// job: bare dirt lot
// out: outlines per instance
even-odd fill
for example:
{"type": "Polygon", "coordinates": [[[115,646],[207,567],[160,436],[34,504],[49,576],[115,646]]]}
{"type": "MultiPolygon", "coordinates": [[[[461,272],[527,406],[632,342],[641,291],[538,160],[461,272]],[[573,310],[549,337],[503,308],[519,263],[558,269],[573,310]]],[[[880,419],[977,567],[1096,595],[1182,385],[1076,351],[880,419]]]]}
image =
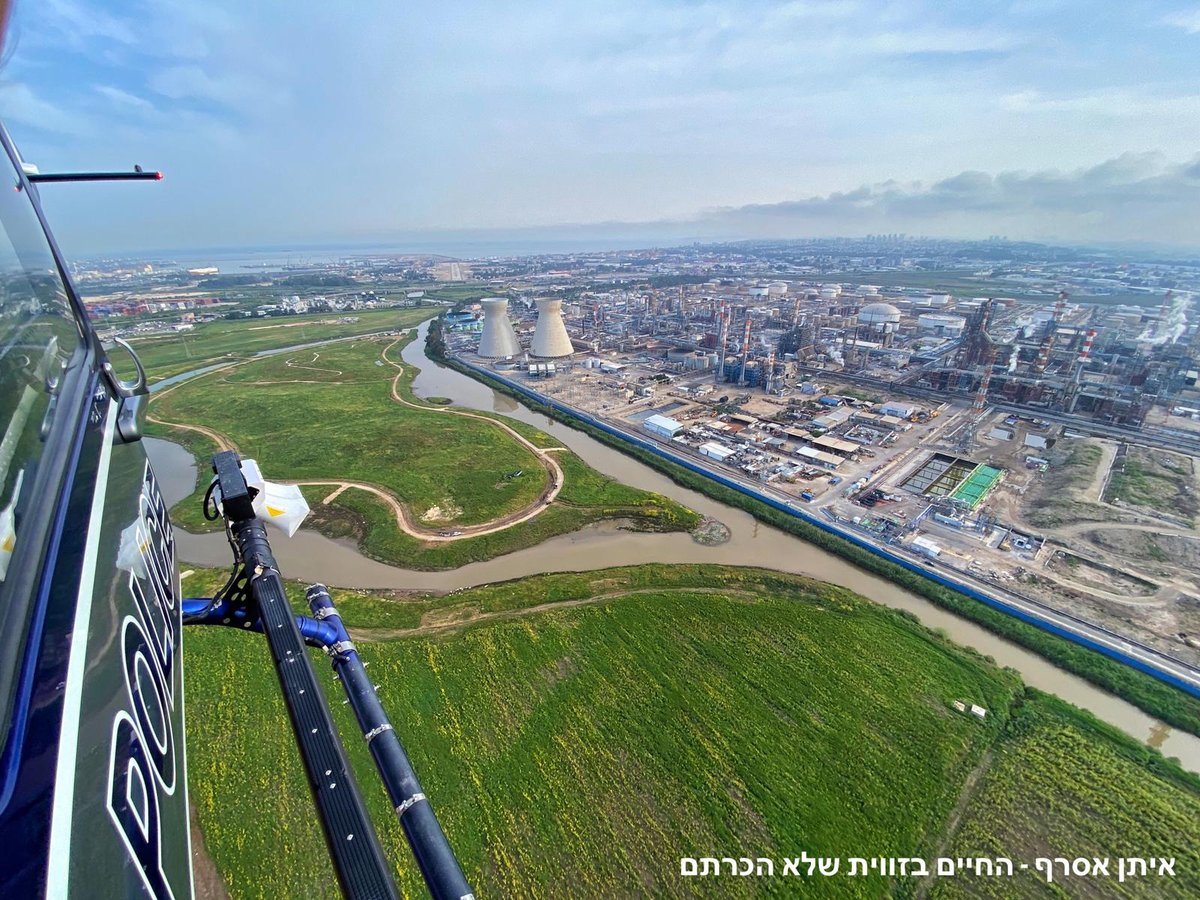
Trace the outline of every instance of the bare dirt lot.
{"type": "Polygon", "coordinates": [[[1190,528],[1200,510],[1194,462],[1190,457],[1162,450],[1130,446],[1119,455],[1104,493],[1105,502],[1134,510],[1143,514],[1175,521],[1190,528]]]}

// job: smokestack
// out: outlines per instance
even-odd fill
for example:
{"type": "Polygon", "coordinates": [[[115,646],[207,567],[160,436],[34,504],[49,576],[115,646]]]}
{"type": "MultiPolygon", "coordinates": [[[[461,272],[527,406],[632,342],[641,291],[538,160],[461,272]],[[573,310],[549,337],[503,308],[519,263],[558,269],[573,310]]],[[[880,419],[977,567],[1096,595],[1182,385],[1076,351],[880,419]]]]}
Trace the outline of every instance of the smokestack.
{"type": "Polygon", "coordinates": [[[729,316],[724,301],[721,301],[719,309],[720,337],[719,336],[720,352],[718,368],[715,377],[715,383],[720,383],[724,376],[724,371],[727,355],[729,324],[729,316]]]}
{"type": "Polygon", "coordinates": [[[1095,329],[1088,329],[1079,357],[1079,362],[1084,362],[1089,359],[1094,342],[1095,337],[1097,333],[1095,329]]]}
{"type": "Polygon", "coordinates": [[[744,384],[750,346],[751,326],[751,322],[747,309],[747,313],[744,326],[744,332],[742,344],[742,353],[740,374],[738,381],[739,385],[744,384]]]}

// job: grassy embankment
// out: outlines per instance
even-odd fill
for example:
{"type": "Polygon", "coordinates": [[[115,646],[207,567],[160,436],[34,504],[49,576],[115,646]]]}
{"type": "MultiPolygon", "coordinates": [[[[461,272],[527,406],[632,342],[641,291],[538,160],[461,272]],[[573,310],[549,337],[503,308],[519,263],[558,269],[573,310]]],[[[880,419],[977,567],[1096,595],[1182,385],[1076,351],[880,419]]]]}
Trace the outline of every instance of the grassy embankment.
{"type": "MultiPolygon", "coordinates": [[[[151,383],[187,371],[219,362],[234,362],[252,357],[255,353],[279,347],[400,328],[414,327],[436,313],[440,307],[428,306],[414,308],[378,310],[344,313],[335,312],[312,315],[215,321],[197,324],[194,330],[131,338],[131,343],[139,355],[151,383]]],[[[123,354],[115,354],[117,363],[123,363],[123,354]]]]}
{"type": "Polygon", "coordinates": [[[746,511],[762,521],[834,553],[917,594],[1001,636],[1039,654],[1056,665],[1124,699],[1181,730],[1200,735],[1200,700],[1137,670],[983,604],[812,525],[621,440],[548,407],[534,403],[500,381],[477,372],[446,355],[435,330],[430,329],[429,356],[518,399],[536,411],[576,428],[662,472],[680,485],[746,511]]]}
{"type": "MultiPolygon", "coordinates": [[[[595,896],[790,893],[842,896],[913,895],[913,879],[845,876],[850,856],[1008,855],[1030,864],[1050,846],[1068,856],[1157,854],[1181,859],[1171,888],[1185,896],[1200,891],[1200,785],[1161,756],[1056,700],[1024,689],[1019,678],[890,610],[824,583],[762,570],[701,566],[646,566],[530,578],[441,596],[376,596],[338,591],[336,599],[478,896],[595,896]],[[844,859],[839,877],[680,879],[680,856],[771,856],[777,864],[801,853],[844,859]],[[953,710],[957,698],[989,710],[985,722],[953,710]]],[[[234,897],[335,896],[335,887],[265,648],[259,637],[215,628],[186,631],[190,793],[210,850],[234,897]]],[[[407,895],[421,892],[408,850],[324,659],[313,654],[386,849],[407,895]]],[[[1007,896],[1033,895],[1038,887],[1031,871],[992,887],[1007,896]]]]}
{"type": "MultiPolygon", "coordinates": [[[[389,396],[396,370],[380,357],[392,339],[367,339],[253,361],[233,370],[204,375],[156,398],[149,413],[166,421],[206,426],[228,437],[246,457],[258,459],[268,477],[283,480],[344,480],[376,485],[401,499],[416,524],[439,531],[490,522],[534,504],[549,487],[549,475],[535,454],[501,429],[485,421],[401,405],[389,396]]],[[[328,506],[321,502],[336,489],[334,485],[305,488],[318,528],[331,535],[356,537],[365,553],[384,562],[426,569],[448,568],[523,548],[604,518],[630,519],[635,527],[675,531],[694,527],[699,517],[671,500],[620,484],[597,473],[569,451],[553,451],[564,473],[564,487],[551,507],[529,521],[495,533],[435,544],[405,534],[397,527],[393,510],[381,499],[358,489],[347,490],[328,506]]],[[[150,431],[182,442],[203,460],[216,448],[208,436],[151,424],[150,431]]],[[[196,530],[212,526],[200,517],[201,488],[172,512],[176,523],[196,530]]],[[[557,446],[551,437],[519,423],[508,423],[538,447],[557,446]]],[[[415,370],[406,365],[400,394],[416,403],[409,386],[415,370]]],[[[398,360],[401,344],[394,345],[387,359],[398,360]]]]}

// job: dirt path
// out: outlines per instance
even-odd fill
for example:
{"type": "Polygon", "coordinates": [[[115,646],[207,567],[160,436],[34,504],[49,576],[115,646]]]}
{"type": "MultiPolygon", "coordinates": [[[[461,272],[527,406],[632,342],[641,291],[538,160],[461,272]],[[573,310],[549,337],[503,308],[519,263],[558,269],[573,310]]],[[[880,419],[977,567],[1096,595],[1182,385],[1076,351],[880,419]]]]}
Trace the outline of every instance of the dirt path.
{"type": "Polygon", "coordinates": [[[565,482],[565,476],[559,463],[550,453],[567,449],[562,447],[548,448],[539,448],[506,423],[486,415],[449,408],[428,406],[411,402],[400,395],[398,386],[404,374],[404,367],[389,357],[388,353],[401,339],[397,338],[382,351],[381,358],[398,370],[392,382],[390,393],[393,400],[410,408],[430,413],[462,417],[486,422],[502,430],[533,454],[549,475],[550,486],[537,501],[524,509],[504,516],[492,522],[480,525],[455,528],[454,533],[446,535],[426,530],[422,533],[423,539],[441,541],[464,539],[497,532],[530,520],[550,506],[558,496],[565,482]]]}
{"type": "Polygon", "coordinates": [[[165,421],[147,412],[147,419],[155,423],[177,429],[189,431],[201,434],[207,437],[217,444],[219,451],[235,449],[237,448],[228,437],[208,427],[165,421]]]}
{"type": "Polygon", "coordinates": [[[1084,522],[1059,527],[1053,530],[1054,537],[1062,537],[1094,531],[1113,530],[1124,530],[1143,531],[1159,534],[1165,534],[1184,538],[1200,540],[1200,536],[1194,530],[1158,524],[1127,522],[1084,522]]]}
{"type": "Polygon", "coordinates": [[[1100,445],[1102,452],[1102,456],[1091,483],[1082,491],[1084,499],[1099,503],[1103,503],[1103,495],[1108,483],[1113,463],[1116,457],[1119,445],[1108,441],[1101,441],[1100,445]]]}
{"type": "MultiPolygon", "coordinates": [[[[339,377],[345,373],[343,371],[324,368],[311,365],[306,365],[295,362],[295,356],[284,361],[287,368],[304,369],[312,371],[329,373],[339,377]]],[[[309,363],[314,363],[318,361],[320,357],[320,353],[314,351],[313,356],[309,363]]]]}
{"type": "Polygon", "coordinates": [[[192,853],[192,867],[194,887],[194,900],[229,900],[229,895],[224,882],[216,865],[206,847],[203,834],[199,824],[195,806],[190,808],[190,822],[192,853]]]}
{"type": "Polygon", "coordinates": [[[1043,566],[1037,574],[1065,588],[1086,593],[1100,599],[1137,609],[1165,606],[1180,589],[1178,585],[1171,583],[1166,583],[1130,573],[1131,577],[1142,578],[1157,589],[1152,593],[1140,596],[1125,595],[1105,590],[1089,582],[1075,580],[1043,566]]]}
{"type": "MultiPolygon", "coordinates": [[[[930,855],[930,860],[944,857],[957,833],[963,816],[979,790],[979,784],[983,777],[990,769],[994,761],[994,749],[990,746],[982,756],[980,761],[968,776],[961,789],[956,804],[946,821],[945,827],[936,846],[930,855]]],[[[931,872],[918,885],[914,896],[920,900],[926,896],[934,884],[934,876],[931,872]]]]}
{"type": "Polygon", "coordinates": [[[343,484],[325,497],[322,501],[323,505],[327,505],[333,501],[350,486],[347,484],[343,484]]]}
{"type": "Polygon", "coordinates": [[[758,598],[758,594],[748,590],[712,587],[668,587],[664,588],[646,588],[605,593],[573,600],[553,601],[519,609],[485,612],[469,607],[451,607],[432,610],[423,617],[422,624],[414,628],[405,629],[393,628],[349,628],[353,639],[371,642],[413,637],[456,630],[466,625],[518,618],[550,611],[593,605],[636,595],[670,593],[715,594],[737,596],[752,600],[758,598]],[[439,615],[452,614],[466,612],[465,616],[438,619],[439,615]]]}
{"type": "MultiPolygon", "coordinates": [[[[565,476],[560,465],[551,453],[569,449],[565,447],[539,448],[506,423],[482,414],[413,403],[400,395],[398,387],[405,368],[388,357],[388,353],[402,338],[398,338],[381,351],[381,359],[398,370],[391,384],[391,398],[400,404],[423,412],[464,417],[483,421],[501,429],[535,456],[548,475],[551,485],[535,502],[522,509],[485,523],[437,529],[425,527],[416,522],[403,502],[393,493],[373,484],[341,479],[288,481],[283,483],[332,487],[337,488],[323,499],[323,504],[329,504],[346,490],[352,488],[369,493],[383,501],[393,512],[397,527],[410,536],[429,543],[443,543],[477,537],[502,531],[531,520],[550,506],[558,496],[565,482],[565,476]]],[[[157,424],[202,434],[217,444],[219,450],[237,450],[236,446],[230,438],[213,429],[203,426],[167,421],[148,413],[147,418],[157,424]]],[[[216,375],[255,360],[244,360],[205,374],[216,375]]],[[[157,400],[180,386],[176,385],[152,397],[157,400]]],[[[291,359],[284,362],[291,367],[291,359]]]]}

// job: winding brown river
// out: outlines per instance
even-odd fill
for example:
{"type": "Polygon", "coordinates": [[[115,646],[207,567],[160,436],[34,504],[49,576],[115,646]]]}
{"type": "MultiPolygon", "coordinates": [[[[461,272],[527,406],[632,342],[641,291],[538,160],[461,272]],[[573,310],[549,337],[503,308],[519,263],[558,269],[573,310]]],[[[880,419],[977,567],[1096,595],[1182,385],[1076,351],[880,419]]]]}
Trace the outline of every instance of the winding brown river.
{"type": "MultiPolygon", "coordinates": [[[[427,323],[403,353],[404,361],[421,369],[413,387],[418,395],[449,397],[459,406],[503,414],[548,431],[597,470],[630,485],[664,494],[729,526],[731,540],[717,547],[701,546],[685,534],[644,534],[623,531],[611,523],[590,527],[505,556],[443,572],[421,572],[389,566],[363,557],[352,543],[301,530],[290,540],[281,536],[273,539],[274,552],[286,577],[347,587],[446,591],[544,573],[647,563],[713,563],[758,566],[806,575],[842,585],[877,602],[915,614],[925,626],[944,630],[952,639],[1020,672],[1026,683],[1059,696],[1178,759],[1190,770],[1200,772],[1200,739],[1174,730],[1129,704],[1056,667],[1037,656],[886,581],[869,574],[827,552],[758,521],[746,513],[679,486],[652,469],[578,431],[532,411],[511,398],[428,359],[423,352],[427,323]]],[[[191,493],[197,476],[195,462],[185,449],[165,441],[147,440],[147,447],[170,504],[191,493]]],[[[180,559],[194,564],[222,567],[230,563],[228,547],[222,534],[194,535],[176,529],[180,559]]],[[[269,478],[270,460],[259,460],[269,478]]]]}

